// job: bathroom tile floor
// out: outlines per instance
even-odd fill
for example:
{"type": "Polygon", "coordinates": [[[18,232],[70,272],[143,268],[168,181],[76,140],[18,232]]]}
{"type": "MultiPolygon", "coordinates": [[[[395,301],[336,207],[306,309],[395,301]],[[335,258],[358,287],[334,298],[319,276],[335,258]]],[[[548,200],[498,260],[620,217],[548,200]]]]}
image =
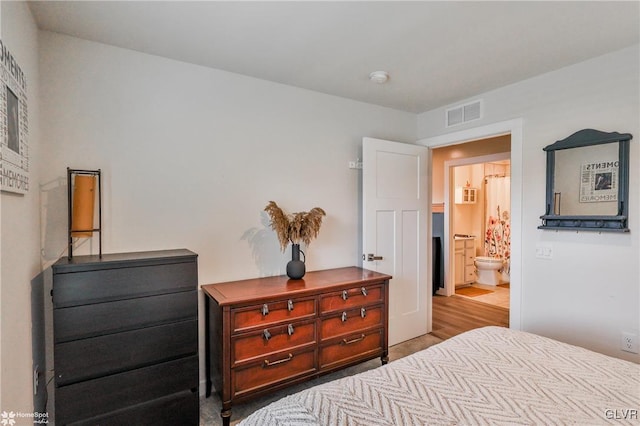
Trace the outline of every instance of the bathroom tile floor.
{"type": "Polygon", "coordinates": [[[473,297],[464,296],[464,295],[456,293],[459,297],[464,297],[475,301],[489,304],[502,307],[508,309],[510,305],[510,289],[507,287],[494,286],[481,284],[477,283],[474,283],[470,286],[472,287],[489,290],[493,292],[473,297]]]}

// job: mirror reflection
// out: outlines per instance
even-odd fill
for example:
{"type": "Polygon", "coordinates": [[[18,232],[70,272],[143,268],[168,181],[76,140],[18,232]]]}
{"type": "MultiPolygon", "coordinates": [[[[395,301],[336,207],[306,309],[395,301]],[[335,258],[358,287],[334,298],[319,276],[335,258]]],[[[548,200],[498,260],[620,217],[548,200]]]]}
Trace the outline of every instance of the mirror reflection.
{"type": "Polygon", "coordinates": [[[618,187],[619,167],[618,144],[606,144],[558,151],[555,153],[554,188],[554,214],[563,215],[616,215],[618,207],[618,187]]]}

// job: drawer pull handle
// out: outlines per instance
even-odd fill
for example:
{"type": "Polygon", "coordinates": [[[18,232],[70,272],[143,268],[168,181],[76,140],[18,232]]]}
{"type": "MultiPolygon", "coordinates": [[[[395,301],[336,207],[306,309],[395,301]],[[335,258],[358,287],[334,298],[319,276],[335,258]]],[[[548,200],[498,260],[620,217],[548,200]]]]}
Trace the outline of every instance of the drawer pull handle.
{"type": "Polygon", "coordinates": [[[344,311],[341,316],[341,321],[344,322],[347,320],[347,315],[346,311],[344,311]]]}
{"type": "Polygon", "coordinates": [[[271,334],[266,328],[263,332],[263,337],[267,342],[272,336],[271,334]]]}
{"type": "Polygon", "coordinates": [[[368,294],[368,293],[365,287],[363,287],[362,286],[361,291],[364,297],[365,295],[365,298],[368,294]]]}
{"type": "Polygon", "coordinates": [[[263,316],[265,316],[269,314],[269,309],[267,304],[263,304],[261,311],[263,316]]]}
{"type": "Polygon", "coordinates": [[[364,319],[366,316],[366,310],[363,306],[361,309],[361,312],[360,313],[362,318],[364,319]]]}
{"type": "Polygon", "coordinates": [[[282,359],[271,362],[270,361],[265,359],[264,361],[263,368],[264,368],[280,364],[285,363],[292,360],[293,356],[290,352],[287,357],[282,359]]]}
{"type": "Polygon", "coordinates": [[[359,342],[365,339],[365,335],[363,334],[361,334],[361,336],[351,340],[347,340],[346,338],[342,340],[342,344],[344,345],[348,345],[359,342]]]}
{"type": "Polygon", "coordinates": [[[348,298],[348,294],[347,290],[343,290],[342,295],[341,297],[345,302],[348,298]]]}
{"type": "Polygon", "coordinates": [[[294,328],[292,324],[289,324],[287,327],[287,332],[289,336],[293,335],[294,333],[294,328]]]}
{"type": "Polygon", "coordinates": [[[293,301],[290,298],[287,303],[287,307],[288,311],[293,311],[294,307],[293,301]]]}

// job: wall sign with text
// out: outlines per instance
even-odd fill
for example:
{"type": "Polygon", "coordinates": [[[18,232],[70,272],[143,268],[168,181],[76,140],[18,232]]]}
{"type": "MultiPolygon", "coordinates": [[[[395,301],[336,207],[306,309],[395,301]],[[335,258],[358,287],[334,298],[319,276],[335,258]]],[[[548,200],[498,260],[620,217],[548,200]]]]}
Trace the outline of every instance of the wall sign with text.
{"type": "Polygon", "coordinates": [[[606,161],[583,163],[581,166],[581,175],[580,198],[580,203],[590,202],[618,201],[618,176],[619,160],[612,160],[606,161]]]}
{"type": "Polygon", "coordinates": [[[24,194],[29,190],[29,165],[28,132],[27,85],[25,75],[6,45],[0,39],[0,190],[5,191],[24,194]]]}

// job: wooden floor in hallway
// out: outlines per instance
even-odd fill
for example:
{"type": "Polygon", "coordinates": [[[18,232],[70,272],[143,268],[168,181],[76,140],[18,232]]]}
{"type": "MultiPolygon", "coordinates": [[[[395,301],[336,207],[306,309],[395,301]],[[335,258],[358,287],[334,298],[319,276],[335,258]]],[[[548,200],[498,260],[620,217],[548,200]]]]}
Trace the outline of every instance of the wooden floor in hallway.
{"type": "Polygon", "coordinates": [[[430,334],[442,339],[447,339],[465,331],[491,325],[509,327],[509,310],[505,308],[480,302],[475,301],[471,299],[454,295],[449,297],[436,295],[433,298],[432,332],[430,334]]]}

